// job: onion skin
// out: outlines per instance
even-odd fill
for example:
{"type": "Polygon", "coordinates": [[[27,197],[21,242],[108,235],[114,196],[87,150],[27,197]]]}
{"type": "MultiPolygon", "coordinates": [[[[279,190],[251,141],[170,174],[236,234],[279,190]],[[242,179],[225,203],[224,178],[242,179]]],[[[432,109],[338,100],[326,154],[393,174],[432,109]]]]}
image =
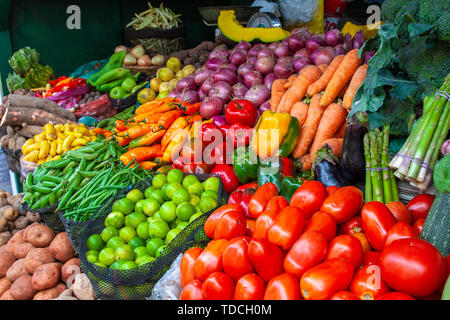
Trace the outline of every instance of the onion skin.
{"type": "Polygon", "coordinates": [[[200,107],[200,115],[205,119],[211,119],[213,116],[220,115],[222,112],[224,104],[223,102],[220,98],[214,97],[207,97],[202,103],[200,107]]]}
{"type": "Polygon", "coordinates": [[[163,65],[164,63],[164,56],[160,54],[153,56],[151,60],[152,65],[159,66],[163,65]]]}
{"type": "Polygon", "coordinates": [[[123,52],[128,53],[129,51],[129,50],[126,46],[122,45],[120,45],[116,47],[114,51],[114,53],[121,52],[123,52]]]}
{"type": "Polygon", "coordinates": [[[224,81],[226,82],[230,85],[234,85],[237,81],[237,77],[235,73],[231,70],[227,68],[220,68],[214,72],[211,77],[213,83],[224,81]]]}
{"type": "Polygon", "coordinates": [[[261,74],[258,71],[254,70],[255,71],[251,71],[243,75],[243,80],[244,85],[250,88],[251,87],[258,84],[262,84],[263,82],[263,78],[261,74]]]}
{"type": "Polygon", "coordinates": [[[232,95],[233,99],[243,99],[248,89],[246,86],[241,83],[236,83],[238,84],[233,85],[231,89],[232,91],[232,95]]]}
{"type": "Polygon", "coordinates": [[[144,55],[142,56],[138,59],[137,64],[138,66],[147,67],[151,65],[151,59],[148,55],[144,55]]]}
{"type": "Polygon", "coordinates": [[[177,84],[176,89],[177,91],[181,92],[184,90],[196,90],[197,88],[197,86],[193,78],[191,77],[187,77],[180,79],[177,84]]]}
{"type": "Polygon", "coordinates": [[[259,108],[259,112],[262,114],[264,111],[271,110],[270,100],[267,100],[261,104],[259,108]]]}
{"type": "Polygon", "coordinates": [[[182,91],[181,96],[181,100],[190,103],[195,103],[200,101],[200,99],[198,94],[196,90],[186,90],[186,89],[182,91]]]}
{"type": "Polygon", "coordinates": [[[364,39],[362,30],[356,32],[352,40],[353,49],[360,49],[364,43],[364,39]]]}
{"type": "Polygon", "coordinates": [[[368,51],[369,52],[366,52],[364,57],[365,57],[364,65],[365,64],[367,64],[370,59],[374,56],[376,52],[374,51],[368,51]]]}
{"type": "Polygon", "coordinates": [[[223,81],[219,81],[215,83],[214,83],[211,88],[208,94],[209,97],[216,97],[221,99],[223,103],[227,103],[230,101],[231,97],[231,87],[227,82],[223,81]]]}
{"type": "Polygon", "coordinates": [[[211,118],[213,118],[213,122],[215,125],[220,127],[220,126],[228,124],[227,123],[224,115],[216,115],[211,118]]]}
{"type": "Polygon", "coordinates": [[[326,42],[316,36],[312,38],[311,38],[306,41],[306,48],[308,52],[310,54],[321,47],[326,45],[326,42]]]}
{"type": "Polygon", "coordinates": [[[247,59],[247,51],[243,50],[237,50],[233,52],[230,57],[230,61],[233,65],[238,66],[244,63],[247,59]]]}
{"type": "Polygon", "coordinates": [[[275,61],[273,58],[266,56],[264,57],[258,58],[255,64],[255,69],[263,75],[265,75],[273,72],[274,70],[275,65],[275,61]]]}
{"type": "Polygon", "coordinates": [[[291,51],[289,47],[286,43],[282,43],[275,49],[275,53],[274,51],[276,57],[279,58],[283,57],[288,56],[291,54],[291,51]]]}
{"type": "Polygon", "coordinates": [[[346,53],[353,49],[353,45],[351,35],[348,33],[344,35],[343,43],[342,44],[344,49],[346,53]]]}
{"type": "Polygon", "coordinates": [[[216,70],[223,64],[227,63],[228,61],[229,60],[223,57],[212,57],[214,58],[210,58],[205,64],[205,66],[207,69],[215,71],[216,70]]]}
{"type": "Polygon", "coordinates": [[[445,141],[444,142],[442,145],[440,150],[442,155],[445,156],[449,153],[450,153],[450,139],[445,141]]]}
{"type": "Polygon", "coordinates": [[[201,85],[207,78],[211,76],[213,72],[210,70],[205,68],[205,69],[202,70],[198,72],[194,75],[194,81],[195,81],[197,85],[201,85]]]}
{"type": "Polygon", "coordinates": [[[270,91],[265,85],[261,84],[252,87],[248,90],[244,98],[246,100],[250,101],[257,107],[258,107],[268,99],[270,98],[270,91]]]}
{"type": "Polygon", "coordinates": [[[325,35],[325,40],[328,46],[335,46],[343,42],[343,36],[341,31],[337,29],[330,29],[325,35]]]}
{"type": "Polygon", "coordinates": [[[287,62],[285,61],[280,61],[282,62],[277,62],[276,66],[275,64],[274,73],[279,77],[277,78],[286,79],[294,73],[293,66],[287,62]]]}
{"type": "Polygon", "coordinates": [[[235,49],[242,49],[248,51],[252,46],[249,42],[242,40],[235,46],[235,49]]]}
{"type": "Polygon", "coordinates": [[[338,45],[334,47],[336,54],[336,56],[341,55],[345,55],[345,53],[346,53],[342,44],[338,44],[338,45]]]}
{"type": "Polygon", "coordinates": [[[274,73],[268,73],[264,78],[264,86],[265,84],[270,91],[274,80],[278,79],[277,75],[274,73]]]}
{"type": "Polygon", "coordinates": [[[208,95],[213,83],[211,78],[209,76],[202,84],[200,88],[205,95],[208,95]]]}
{"type": "Polygon", "coordinates": [[[293,64],[294,72],[297,73],[307,65],[311,64],[311,60],[308,58],[300,57],[296,59],[294,59],[293,64]]]}
{"type": "Polygon", "coordinates": [[[287,38],[288,39],[287,41],[290,48],[293,52],[295,52],[305,47],[306,43],[303,38],[296,34],[290,34],[292,35],[287,38]]]}
{"type": "Polygon", "coordinates": [[[128,53],[128,55],[127,53],[124,59],[124,65],[127,66],[132,66],[136,65],[137,61],[137,60],[132,54],[128,53]]]}
{"type": "Polygon", "coordinates": [[[132,49],[130,53],[137,59],[138,59],[144,55],[145,55],[145,50],[142,44],[138,44],[133,48],[132,49]]]}

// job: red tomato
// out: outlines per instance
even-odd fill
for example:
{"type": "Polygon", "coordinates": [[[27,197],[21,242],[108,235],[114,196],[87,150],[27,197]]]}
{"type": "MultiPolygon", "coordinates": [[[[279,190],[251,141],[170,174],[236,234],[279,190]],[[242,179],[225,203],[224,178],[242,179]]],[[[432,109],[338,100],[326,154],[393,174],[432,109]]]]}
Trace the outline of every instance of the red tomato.
{"type": "Polygon", "coordinates": [[[181,292],[180,299],[181,300],[204,300],[204,298],[202,290],[202,284],[203,284],[200,280],[196,279],[197,280],[193,280],[185,285],[181,292]]]}
{"type": "Polygon", "coordinates": [[[265,288],[265,283],[256,273],[250,273],[243,276],[236,282],[235,289],[233,297],[233,300],[262,300],[264,296],[265,288]]]}
{"type": "Polygon", "coordinates": [[[222,272],[215,272],[210,274],[203,283],[202,288],[203,295],[205,300],[230,300],[232,299],[235,287],[235,284],[232,278],[228,275],[222,272]]]}
{"type": "Polygon", "coordinates": [[[347,291],[343,290],[345,291],[340,291],[334,294],[330,299],[331,300],[360,300],[360,299],[355,293],[348,291],[347,291]]]}
{"type": "Polygon", "coordinates": [[[223,215],[229,212],[242,212],[242,209],[239,204],[229,204],[221,206],[217,209],[209,216],[204,225],[204,229],[205,233],[208,237],[212,239],[214,236],[215,230],[218,222],[223,215]]]}
{"type": "Polygon", "coordinates": [[[228,241],[224,239],[210,241],[206,247],[199,256],[195,262],[193,267],[194,271],[195,277],[203,281],[208,277],[211,273],[223,270],[222,261],[222,256],[223,252],[228,245],[228,241]]]}
{"type": "Polygon", "coordinates": [[[326,188],[321,182],[315,181],[305,181],[294,193],[291,198],[290,202],[290,206],[294,206],[300,208],[303,212],[306,219],[309,219],[315,212],[319,211],[320,207],[327,196],[326,188]]]}
{"type": "Polygon", "coordinates": [[[214,240],[221,239],[225,239],[230,240],[237,237],[245,235],[246,231],[246,221],[244,215],[241,211],[233,211],[226,213],[220,218],[218,222],[214,234],[214,240]]]}
{"type": "Polygon", "coordinates": [[[416,220],[413,225],[414,230],[416,231],[419,236],[420,236],[421,233],[426,219],[424,218],[420,218],[416,220]]]}
{"type": "Polygon", "coordinates": [[[394,241],[399,239],[408,238],[418,238],[419,236],[412,226],[404,222],[397,222],[389,231],[386,239],[385,246],[386,246],[390,244],[394,241]]]}
{"type": "Polygon", "coordinates": [[[409,295],[402,292],[389,292],[377,298],[376,300],[416,300],[416,299],[409,295]]]}
{"type": "Polygon", "coordinates": [[[283,273],[271,279],[268,283],[265,292],[264,296],[264,300],[301,300],[299,280],[293,275],[288,273],[283,273]]]}
{"type": "Polygon", "coordinates": [[[449,253],[446,257],[447,268],[447,272],[449,276],[450,274],[450,255],[449,253]]]}
{"type": "Polygon", "coordinates": [[[236,122],[252,127],[254,127],[257,116],[257,107],[250,101],[243,99],[235,99],[228,103],[225,109],[225,118],[227,122],[231,124],[236,122]]]}
{"type": "Polygon", "coordinates": [[[358,217],[354,217],[345,223],[340,226],[339,231],[340,234],[350,234],[360,232],[362,232],[362,226],[361,219],[358,215],[358,217]]]}
{"type": "Polygon", "coordinates": [[[392,243],[384,248],[381,254],[380,261],[382,276],[387,285],[393,289],[399,291],[409,294],[415,297],[423,297],[431,294],[439,288],[446,279],[447,269],[445,260],[438,250],[432,244],[420,239],[400,239],[392,243]]]}
{"type": "Polygon", "coordinates": [[[222,260],[223,258],[223,268],[224,272],[231,276],[235,280],[237,280],[247,273],[252,273],[253,269],[248,256],[248,244],[250,240],[248,237],[241,237],[235,238],[229,242],[223,253],[222,260]]]}
{"type": "Polygon", "coordinates": [[[336,186],[328,186],[330,187],[326,187],[327,195],[328,196],[332,194],[338,190],[340,188],[336,186]]]}
{"type": "Polygon", "coordinates": [[[396,221],[392,214],[386,206],[380,202],[373,201],[365,204],[361,211],[361,218],[364,231],[371,246],[377,251],[381,251],[384,246],[388,233],[391,227],[395,225],[396,221]]]}
{"type": "Polygon", "coordinates": [[[380,259],[381,253],[376,251],[369,251],[365,253],[363,261],[363,265],[373,265],[371,264],[379,265],[380,263],[380,259]]]}
{"type": "Polygon", "coordinates": [[[363,258],[363,249],[361,244],[358,239],[351,235],[340,235],[332,240],[329,246],[327,255],[326,260],[334,259],[339,258],[347,259],[354,267],[356,269],[361,265],[363,258]]]}
{"type": "Polygon", "coordinates": [[[180,264],[180,278],[181,286],[183,287],[188,283],[195,279],[195,276],[193,268],[195,262],[203,250],[202,248],[195,247],[187,250],[183,255],[180,264]]]}
{"type": "Polygon", "coordinates": [[[347,221],[354,216],[359,212],[364,202],[363,193],[357,188],[353,186],[348,186],[341,188],[326,198],[320,208],[320,211],[330,214],[335,220],[338,225],[347,221]]]}
{"type": "Polygon", "coordinates": [[[306,271],[323,261],[326,256],[328,245],[327,239],[324,236],[320,231],[310,231],[302,234],[298,240],[296,241],[287,254],[284,260],[284,270],[300,278],[306,271]]]}
{"type": "Polygon", "coordinates": [[[383,279],[382,280],[380,268],[378,265],[366,265],[357,270],[354,276],[350,286],[350,290],[359,296],[361,300],[374,300],[380,296],[390,291],[383,279]]]}
{"type": "Polygon", "coordinates": [[[250,200],[248,208],[249,216],[255,219],[264,211],[268,203],[271,198],[278,195],[278,189],[275,184],[268,182],[270,183],[266,183],[259,187],[250,200]]]}
{"type": "Polygon", "coordinates": [[[411,199],[407,205],[407,207],[409,210],[412,216],[412,220],[415,221],[418,219],[422,218],[426,218],[433,202],[434,201],[434,197],[433,195],[425,194],[420,194],[411,199]]]}
{"type": "Polygon", "coordinates": [[[248,248],[248,255],[251,262],[257,274],[265,281],[269,281],[273,277],[282,273],[283,273],[283,261],[284,257],[281,249],[272,243],[265,239],[255,239],[255,238],[250,241],[248,248]]]}
{"type": "Polygon", "coordinates": [[[441,300],[442,293],[441,290],[439,290],[431,294],[424,297],[422,297],[419,299],[417,300],[441,300]]]}
{"type": "Polygon", "coordinates": [[[246,230],[245,235],[251,238],[253,237],[255,230],[256,224],[256,220],[254,219],[246,219],[246,230]]]}
{"type": "Polygon", "coordinates": [[[254,238],[267,238],[267,233],[274,223],[276,218],[278,215],[279,211],[273,210],[266,210],[260,214],[256,220],[255,230],[254,234],[254,238]]]}
{"type": "Polygon", "coordinates": [[[269,241],[279,246],[284,250],[289,250],[291,247],[301,234],[304,228],[305,224],[305,218],[302,211],[298,208],[293,206],[288,206],[279,213],[275,219],[274,223],[270,229],[268,230],[267,237],[269,241]]]}
{"type": "Polygon", "coordinates": [[[353,276],[354,268],[352,264],[347,259],[330,259],[316,266],[304,273],[300,281],[301,293],[306,300],[327,300],[336,293],[347,288],[351,282],[353,276]]]}
{"type": "Polygon", "coordinates": [[[329,214],[318,211],[318,212],[314,213],[309,221],[306,226],[304,232],[315,231],[321,231],[328,241],[331,241],[336,235],[336,230],[337,228],[336,223],[332,217],[329,214]]]}
{"type": "Polygon", "coordinates": [[[279,212],[288,206],[288,203],[285,197],[281,196],[275,196],[271,198],[267,204],[265,210],[274,210],[279,212]]]}
{"type": "Polygon", "coordinates": [[[386,205],[391,212],[395,219],[399,222],[404,222],[408,224],[412,224],[412,217],[406,205],[399,201],[393,201],[386,203],[386,205]]]}
{"type": "Polygon", "coordinates": [[[372,249],[368,240],[365,234],[361,232],[359,233],[352,233],[351,235],[355,237],[359,240],[361,244],[363,249],[363,253],[365,253],[371,250],[372,249]]]}

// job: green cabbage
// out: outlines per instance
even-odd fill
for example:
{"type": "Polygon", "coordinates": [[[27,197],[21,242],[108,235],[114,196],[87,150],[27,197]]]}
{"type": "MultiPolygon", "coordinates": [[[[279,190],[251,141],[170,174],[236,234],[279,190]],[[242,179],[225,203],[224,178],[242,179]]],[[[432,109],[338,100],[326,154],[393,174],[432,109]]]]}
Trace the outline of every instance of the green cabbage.
{"type": "Polygon", "coordinates": [[[7,87],[10,93],[12,93],[16,90],[21,89],[29,89],[29,88],[25,82],[25,79],[19,75],[18,75],[15,73],[9,73],[9,74],[6,80],[7,87]]]}
{"type": "Polygon", "coordinates": [[[27,47],[17,50],[8,61],[12,69],[19,75],[24,75],[29,72],[31,68],[39,62],[40,57],[38,52],[34,49],[27,47]]]}

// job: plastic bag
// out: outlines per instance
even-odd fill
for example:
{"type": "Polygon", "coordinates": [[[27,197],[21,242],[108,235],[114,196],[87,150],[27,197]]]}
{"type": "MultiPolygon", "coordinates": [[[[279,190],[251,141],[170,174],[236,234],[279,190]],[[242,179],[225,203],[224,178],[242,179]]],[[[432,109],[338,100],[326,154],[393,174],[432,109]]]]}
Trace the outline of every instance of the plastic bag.
{"type": "Polygon", "coordinates": [[[320,33],[324,32],[324,0],[279,0],[279,6],[283,19],[285,29],[289,30],[302,27],[308,27],[310,32],[315,33],[320,33]]]}
{"type": "Polygon", "coordinates": [[[149,300],[179,300],[181,293],[182,289],[180,279],[180,265],[182,254],[179,254],[163,277],[157,282],[152,290],[152,293],[149,300]]]}
{"type": "Polygon", "coordinates": [[[24,156],[21,156],[20,159],[21,172],[22,176],[26,177],[28,174],[29,173],[33,173],[38,166],[38,164],[24,160],[24,156]]]}
{"type": "Polygon", "coordinates": [[[74,113],[78,119],[84,116],[89,116],[95,118],[100,121],[105,118],[111,117],[117,114],[117,110],[114,108],[112,103],[108,97],[108,95],[104,94],[99,98],[95,100],[81,105],[76,109],[74,113]]]}

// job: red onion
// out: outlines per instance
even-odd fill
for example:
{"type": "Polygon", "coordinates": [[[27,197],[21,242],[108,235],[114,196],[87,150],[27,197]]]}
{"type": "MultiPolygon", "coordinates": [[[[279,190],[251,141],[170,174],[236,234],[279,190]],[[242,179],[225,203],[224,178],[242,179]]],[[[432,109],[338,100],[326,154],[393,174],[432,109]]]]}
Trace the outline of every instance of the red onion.
{"type": "Polygon", "coordinates": [[[237,71],[237,66],[231,63],[226,63],[228,64],[224,64],[219,67],[220,68],[226,68],[231,70],[236,73],[237,71]]]}
{"type": "Polygon", "coordinates": [[[244,99],[248,100],[255,104],[258,107],[270,97],[270,91],[266,86],[262,84],[252,86],[245,95],[244,99]]]}
{"type": "Polygon", "coordinates": [[[345,34],[342,45],[346,53],[351,50],[353,49],[353,45],[351,36],[348,32],[347,34],[345,34]]]}
{"type": "Polygon", "coordinates": [[[240,65],[237,70],[237,74],[242,77],[243,77],[243,75],[251,71],[254,71],[255,69],[254,64],[252,64],[248,62],[247,62],[240,65]]]}
{"type": "Polygon", "coordinates": [[[364,64],[367,64],[370,59],[375,55],[376,51],[369,51],[365,53],[364,64]]]}
{"type": "Polygon", "coordinates": [[[293,68],[295,73],[297,73],[307,65],[311,64],[311,62],[309,58],[300,57],[295,59],[294,58],[293,64],[293,68]]]}
{"type": "Polygon", "coordinates": [[[291,64],[286,61],[280,61],[282,62],[277,62],[274,68],[274,73],[279,77],[277,78],[286,79],[291,75],[292,75],[294,71],[293,68],[292,64],[291,64]]]}
{"type": "Polygon", "coordinates": [[[221,114],[223,109],[224,105],[223,101],[219,98],[215,97],[207,97],[202,103],[200,107],[200,114],[202,118],[209,119],[216,115],[217,115],[221,114]]]}
{"type": "Polygon", "coordinates": [[[272,51],[268,48],[265,48],[263,49],[258,52],[257,59],[264,57],[269,57],[273,58],[274,55],[272,51]]]}
{"type": "Polygon", "coordinates": [[[181,92],[186,89],[189,90],[195,90],[197,89],[197,85],[193,77],[184,77],[178,81],[176,88],[177,91],[181,92]]]}
{"type": "Polygon", "coordinates": [[[299,35],[295,34],[291,34],[287,39],[287,42],[290,48],[293,52],[295,52],[305,47],[305,41],[299,35]]]}
{"type": "Polygon", "coordinates": [[[253,46],[255,47],[250,48],[248,52],[248,56],[251,57],[256,57],[258,55],[259,51],[263,50],[262,49],[261,47],[257,47],[253,46]]]}
{"type": "Polygon", "coordinates": [[[222,57],[213,57],[215,58],[210,58],[205,64],[206,68],[210,70],[215,70],[221,66],[223,64],[227,63],[228,61],[226,58],[222,57]]]}
{"type": "Polygon", "coordinates": [[[230,100],[231,92],[231,88],[230,84],[224,81],[218,81],[213,84],[208,94],[209,97],[215,97],[219,98],[225,103],[226,103],[230,100]]]}
{"type": "Polygon", "coordinates": [[[275,64],[275,60],[272,58],[267,56],[265,57],[258,58],[255,64],[255,69],[261,73],[263,75],[273,72],[275,64]]]}
{"type": "Polygon", "coordinates": [[[441,147],[440,150],[441,154],[444,156],[446,156],[449,152],[450,154],[450,139],[445,141],[444,142],[441,147]]]}
{"type": "Polygon", "coordinates": [[[206,68],[202,70],[195,74],[194,79],[194,80],[197,85],[201,85],[210,75],[211,77],[212,71],[213,70],[206,69],[206,68]]]}
{"type": "Polygon", "coordinates": [[[276,61],[279,62],[281,62],[286,61],[284,62],[292,63],[293,59],[293,56],[285,56],[280,58],[276,61]]]}
{"type": "Polygon", "coordinates": [[[278,79],[278,77],[274,74],[276,73],[268,73],[264,78],[264,85],[266,85],[267,86],[269,90],[271,90],[272,84],[274,80],[278,79]]]}
{"type": "Polygon", "coordinates": [[[257,57],[255,56],[250,56],[252,57],[248,57],[247,62],[248,62],[254,65],[256,63],[257,57]]]}
{"type": "Polygon", "coordinates": [[[181,96],[180,92],[176,90],[172,90],[168,95],[168,97],[173,98],[179,98],[181,96]]]}
{"type": "Polygon", "coordinates": [[[211,118],[213,118],[213,122],[215,125],[220,127],[220,126],[228,124],[227,123],[224,115],[216,115],[211,118]]]}
{"type": "Polygon", "coordinates": [[[271,109],[270,100],[267,100],[261,104],[259,108],[259,112],[262,114],[263,112],[271,109]]]}
{"type": "Polygon", "coordinates": [[[305,49],[307,48],[302,48],[304,49],[301,49],[296,52],[295,53],[293,57],[294,57],[294,59],[298,57],[305,57],[309,59],[309,55],[307,50],[305,49]]]}
{"type": "Polygon", "coordinates": [[[243,75],[244,85],[248,87],[251,87],[258,84],[262,84],[263,83],[263,79],[261,74],[258,71],[254,70],[255,71],[251,71],[243,75]]]}
{"type": "Polygon", "coordinates": [[[238,99],[243,99],[248,89],[246,86],[241,83],[236,83],[238,84],[233,85],[231,89],[232,95],[233,98],[238,99]]]}
{"type": "Polygon", "coordinates": [[[197,93],[199,97],[200,101],[203,101],[207,96],[202,90],[201,88],[197,90],[197,93]]]}
{"type": "Polygon", "coordinates": [[[328,48],[324,48],[320,50],[316,56],[314,61],[316,65],[324,64],[329,65],[334,58],[334,55],[331,50],[327,49],[328,48]]]}
{"type": "Polygon", "coordinates": [[[230,62],[235,65],[238,66],[245,62],[247,58],[247,51],[240,49],[238,49],[233,52],[230,57],[230,62]]]}
{"type": "Polygon", "coordinates": [[[242,40],[235,46],[235,49],[242,49],[248,51],[252,46],[249,42],[242,40]]]}
{"type": "Polygon", "coordinates": [[[229,50],[225,49],[215,49],[209,54],[209,58],[226,58],[224,59],[228,60],[229,54],[229,50]]]}
{"type": "Polygon", "coordinates": [[[215,83],[220,81],[224,81],[231,85],[234,85],[237,81],[237,77],[235,73],[231,70],[227,68],[222,67],[217,70],[212,74],[211,78],[214,84],[215,83]]]}
{"type": "Polygon", "coordinates": [[[276,57],[281,58],[279,57],[289,56],[291,53],[289,46],[285,43],[280,43],[276,49],[275,48],[275,52],[274,52],[276,57]]]}
{"type": "Polygon", "coordinates": [[[356,32],[354,36],[353,37],[352,41],[353,49],[358,49],[362,47],[364,43],[363,31],[361,30],[357,32],[356,32]]]}
{"type": "Polygon", "coordinates": [[[206,95],[208,95],[213,83],[211,77],[208,77],[202,84],[200,88],[201,91],[206,95]]]}
{"type": "Polygon", "coordinates": [[[300,28],[297,28],[292,30],[291,34],[296,34],[306,39],[309,39],[312,35],[309,31],[308,27],[304,27],[300,28]]]}
{"type": "Polygon", "coordinates": [[[196,90],[185,90],[187,89],[183,90],[180,99],[183,101],[190,103],[194,103],[199,102],[200,99],[198,94],[196,90]]]}
{"type": "Polygon", "coordinates": [[[338,45],[334,47],[336,52],[336,56],[339,55],[345,55],[345,51],[343,46],[342,44],[338,44],[338,45]]]}
{"type": "Polygon", "coordinates": [[[326,43],[330,46],[335,46],[338,44],[342,43],[343,37],[342,32],[338,29],[330,29],[325,35],[325,39],[326,43]]]}
{"type": "Polygon", "coordinates": [[[311,51],[310,57],[310,61],[311,59],[312,63],[314,63],[316,58],[318,54],[323,48],[324,47],[319,47],[318,49],[312,52],[311,51]]]}
{"type": "Polygon", "coordinates": [[[269,47],[267,46],[269,45],[262,43],[257,43],[253,45],[253,48],[256,48],[257,50],[261,50],[261,49],[269,47]]]}
{"type": "Polygon", "coordinates": [[[268,49],[272,51],[273,53],[278,46],[280,42],[275,42],[271,43],[268,47],[268,49]]]}
{"type": "Polygon", "coordinates": [[[308,52],[310,54],[316,50],[321,46],[322,46],[326,45],[325,41],[320,39],[316,37],[315,37],[308,39],[306,42],[306,48],[308,52]]]}

